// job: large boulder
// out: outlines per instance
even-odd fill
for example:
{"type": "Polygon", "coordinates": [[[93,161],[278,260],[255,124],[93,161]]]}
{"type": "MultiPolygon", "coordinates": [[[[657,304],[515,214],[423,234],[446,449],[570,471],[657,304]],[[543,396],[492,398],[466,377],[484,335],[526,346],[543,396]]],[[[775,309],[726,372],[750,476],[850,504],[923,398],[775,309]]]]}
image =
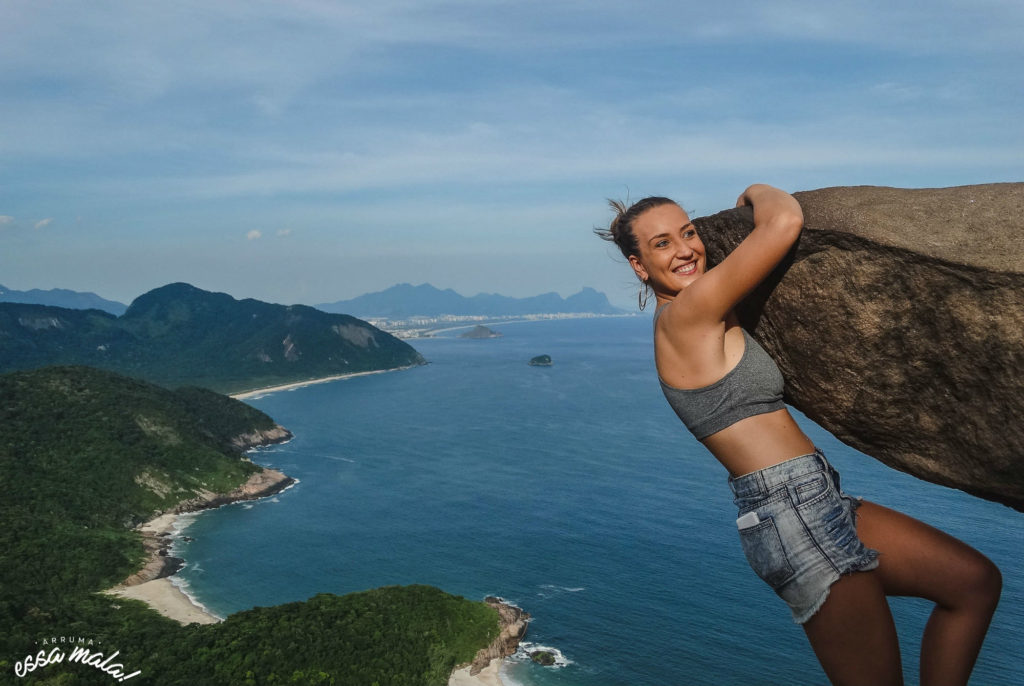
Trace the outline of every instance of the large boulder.
{"type": "MultiPolygon", "coordinates": [[[[737,309],[742,322],[775,358],[786,380],[786,400],[844,442],[896,469],[1024,510],[1024,182],[931,189],[899,189],[883,187],[841,187],[794,193],[805,213],[805,230],[784,263],[737,309]]],[[[717,263],[749,233],[753,226],[750,208],[738,208],[695,220],[707,249],[709,265],[717,263]]]]}

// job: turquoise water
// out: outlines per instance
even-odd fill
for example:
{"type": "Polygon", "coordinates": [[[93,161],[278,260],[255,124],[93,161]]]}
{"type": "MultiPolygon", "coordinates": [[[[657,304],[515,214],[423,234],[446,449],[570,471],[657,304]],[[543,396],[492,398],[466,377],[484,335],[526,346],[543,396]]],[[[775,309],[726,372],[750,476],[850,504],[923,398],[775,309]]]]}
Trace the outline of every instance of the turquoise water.
{"type": "MultiPolygon", "coordinates": [[[[472,599],[498,594],[533,614],[527,641],[560,651],[564,666],[544,669],[520,657],[506,664],[503,677],[508,685],[822,684],[827,682],[789,611],[749,569],[740,550],[725,472],[681,426],[662,398],[652,366],[649,317],[518,323],[496,326],[504,338],[467,341],[453,337],[418,340],[414,344],[432,364],[410,370],[355,378],[267,395],[248,401],[296,433],[292,442],[254,452],[253,459],[300,479],[296,486],[270,499],[228,506],[196,516],[176,549],[189,563],[179,576],[198,600],[218,614],[305,599],[318,592],[343,593],[392,584],[426,583],[472,599]],[[529,358],[551,354],[554,367],[529,367],[529,358]]],[[[1004,570],[1005,592],[972,684],[1024,684],[1024,670],[1016,656],[1024,642],[1024,585],[1020,577],[1024,519],[1021,513],[895,472],[845,446],[802,417],[800,423],[843,473],[844,488],[938,525],[989,555],[1004,570]]],[[[923,600],[893,599],[909,683],[915,683],[918,642],[929,608],[923,600]]]]}

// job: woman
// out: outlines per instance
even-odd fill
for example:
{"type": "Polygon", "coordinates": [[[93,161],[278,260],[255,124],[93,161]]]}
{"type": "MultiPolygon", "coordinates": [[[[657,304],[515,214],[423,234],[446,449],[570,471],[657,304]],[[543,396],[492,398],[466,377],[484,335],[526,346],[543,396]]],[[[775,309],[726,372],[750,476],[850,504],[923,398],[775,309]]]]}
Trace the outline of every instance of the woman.
{"type": "Polygon", "coordinates": [[[879,686],[903,683],[897,637],[886,595],[925,597],[936,604],[921,640],[921,685],[966,684],[1001,593],[1001,575],[991,561],[959,540],[896,511],[841,493],[838,474],[794,421],[782,401],[783,379],[771,358],[740,326],[733,308],[767,276],[796,242],[803,223],[801,208],[792,195],[760,183],[745,190],[736,206],[752,205],[756,228],[718,265],[707,271],[704,245],[685,211],[667,198],[649,197],[628,207],[612,201],[617,214],[609,229],[596,232],[617,244],[648,292],[656,296],[654,339],[656,367],[666,398],[686,425],[726,469],[739,512],[738,525],[743,549],[753,569],[787,602],[832,683],[879,686]]]}

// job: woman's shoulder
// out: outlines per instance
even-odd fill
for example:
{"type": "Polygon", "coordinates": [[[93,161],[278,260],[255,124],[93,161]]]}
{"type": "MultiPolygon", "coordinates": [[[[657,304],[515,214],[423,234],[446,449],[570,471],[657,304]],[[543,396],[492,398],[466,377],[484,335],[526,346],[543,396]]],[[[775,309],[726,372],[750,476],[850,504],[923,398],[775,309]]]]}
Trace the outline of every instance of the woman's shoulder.
{"type": "Polygon", "coordinates": [[[659,305],[654,316],[654,336],[656,353],[662,350],[671,350],[677,354],[685,356],[694,353],[702,356],[720,349],[724,344],[724,333],[729,327],[730,315],[723,319],[708,317],[699,312],[694,312],[691,304],[686,302],[685,298],[678,297],[673,300],[659,305]]]}
{"type": "Polygon", "coordinates": [[[661,330],[672,336],[705,335],[708,331],[721,330],[729,317],[730,313],[723,317],[715,316],[700,306],[699,299],[693,297],[685,290],[679,293],[675,298],[658,304],[655,312],[654,319],[655,331],[661,330]]]}

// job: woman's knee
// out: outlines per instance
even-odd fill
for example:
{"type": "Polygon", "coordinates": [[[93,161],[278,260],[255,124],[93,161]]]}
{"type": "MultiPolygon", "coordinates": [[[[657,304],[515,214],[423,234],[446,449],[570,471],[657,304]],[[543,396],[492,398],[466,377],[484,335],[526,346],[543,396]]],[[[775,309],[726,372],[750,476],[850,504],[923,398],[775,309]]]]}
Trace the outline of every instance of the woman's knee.
{"type": "Polygon", "coordinates": [[[945,594],[945,597],[937,599],[938,604],[949,609],[967,609],[990,613],[994,611],[999,601],[1002,589],[1002,575],[998,567],[984,555],[971,549],[970,554],[962,555],[959,559],[952,561],[947,570],[949,586],[952,592],[945,594]]]}
{"type": "Polygon", "coordinates": [[[857,526],[866,544],[882,551],[880,568],[888,595],[909,595],[927,598],[941,606],[953,609],[963,607],[993,610],[998,602],[1002,587],[1002,576],[997,566],[983,554],[961,541],[926,524],[890,509],[865,501],[860,511],[865,514],[857,526]]]}
{"type": "Polygon", "coordinates": [[[969,563],[968,568],[961,578],[961,590],[966,599],[980,609],[994,611],[1000,599],[1002,588],[1002,575],[998,567],[989,559],[980,553],[969,563]]]}

